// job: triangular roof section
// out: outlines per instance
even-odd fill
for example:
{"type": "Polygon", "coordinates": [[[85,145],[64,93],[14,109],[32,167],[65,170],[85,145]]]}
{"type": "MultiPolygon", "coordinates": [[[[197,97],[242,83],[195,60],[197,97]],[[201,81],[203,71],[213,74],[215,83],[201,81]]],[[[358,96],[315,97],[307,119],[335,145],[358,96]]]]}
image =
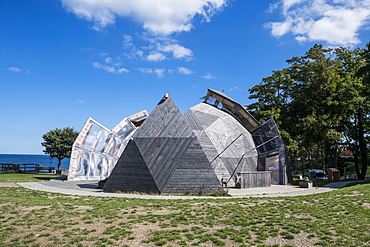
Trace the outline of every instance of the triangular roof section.
{"type": "Polygon", "coordinates": [[[134,135],[134,137],[187,137],[192,136],[192,129],[186,121],[184,117],[168,93],[160,100],[160,101],[134,135]]]}

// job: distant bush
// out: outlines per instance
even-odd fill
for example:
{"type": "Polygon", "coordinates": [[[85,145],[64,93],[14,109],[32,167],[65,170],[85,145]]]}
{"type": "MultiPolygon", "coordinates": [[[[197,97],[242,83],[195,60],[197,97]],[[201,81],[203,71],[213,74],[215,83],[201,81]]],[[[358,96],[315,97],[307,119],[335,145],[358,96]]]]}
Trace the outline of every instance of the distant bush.
{"type": "Polygon", "coordinates": [[[18,174],[23,172],[19,170],[3,170],[5,171],[0,171],[0,174],[18,174]]]}

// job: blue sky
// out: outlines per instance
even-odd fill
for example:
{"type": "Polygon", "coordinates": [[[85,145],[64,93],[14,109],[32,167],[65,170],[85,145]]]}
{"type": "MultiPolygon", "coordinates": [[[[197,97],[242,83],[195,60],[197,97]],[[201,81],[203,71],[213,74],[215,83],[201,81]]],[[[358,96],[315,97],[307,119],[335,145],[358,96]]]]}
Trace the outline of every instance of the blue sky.
{"type": "Polygon", "coordinates": [[[277,0],[273,1],[221,0],[109,0],[1,0],[0,8],[0,153],[42,153],[42,134],[55,128],[72,127],[79,131],[90,116],[108,128],[112,128],[124,117],[145,109],[150,112],[165,93],[169,93],[182,112],[199,103],[209,88],[222,91],[243,105],[248,104],[248,89],[261,82],[261,78],[271,75],[272,71],[286,67],[285,59],[304,54],[315,42],[331,47],[336,46],[363,47],[369,40],[370,0],[277,0]]]}

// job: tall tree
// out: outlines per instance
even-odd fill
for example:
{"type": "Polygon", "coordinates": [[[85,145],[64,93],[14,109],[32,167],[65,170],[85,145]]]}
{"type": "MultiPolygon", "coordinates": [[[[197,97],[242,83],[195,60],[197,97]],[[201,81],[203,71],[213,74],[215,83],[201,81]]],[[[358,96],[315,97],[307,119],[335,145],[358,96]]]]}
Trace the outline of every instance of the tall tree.
{"type": "Polygon", "coordinates": [[[58,170],[60,170],[61,165],[61,161],[65,158],[70,158],[73,144],[79,133],[72,128],[66,127],[66,128],[51,130],[42,136],[45,141],[40,144],[46,148],[43,151],[43,152],[50,155],[50,157],[58,159],[58,170]]]}
{"type": "Polygon", "coordinates": [[[345,97],[347,88],[344,78],[341,76],[342,66],[341,62],[335,59],[335,54],[333,49],[326,49],[321,45],[315,45],[303,56],[297,57],[287,60],[289,67],[279,71],[274,71],[272,76],[263,79],[262,83],[250,89],[250,98],[258,101],[246,107],[262,119],[269,115],[275,117],[280,129],[287,133],[285,136],[290,138],[289,143],[295,143],[295,145],[287,145],[291,153],[294,147],[293,153],[297,154],[302,159],[308,158],[310,162],[313,162],[313,157],[316,156],[315,160],[325,160],[332,167],[336,167],[336,160],[338,144],[342,139],[343,118],[346,117],[346,104],[343,100],[345,97]],[[322,158],[317,157],[320,154],[322,158]]]}
{"type": "Polygon", "coordinates": [[[365,178],[368,165],[368,142],[366,138],[369,132],[369,121],[370,103],[368,98],[370,93],[370,86],[369,82],[370,76],[370,42],[365,49],[358,49],[351,50],[347,48],[340,48],[336,49],[337,60],[341,62],[343,70],[342,71],[342,77],[345,78],[347,89],[347,95],[343,99],[347,104],[346,111],[349,115],[345,120],[345,127],[344,131],[346,139],[346,145],[349,145],[354,155],[356,173],[359,179],[363,179],[365,178]]]}
{"type": "Polygon", "coordinates": [[[288,123],[287,119],[289,119],[288,106],[291,100],[291,96],[290,95],[295,81],[290,76],[290,72],[289,68],[285,68],[285,69],[274,71],[272,75],[262,79],[262,83],[255,86],[249,90],[250,94],[249,98],[258,100],[256,102],[246,106],[246,107],[259,122],[264,122],[273,117],[279,127],[280,133],[289,152],[290,160],[292,167],[295,167],[294,161],[296,156],[298,155],[298,141],[290,135],[288,123]]]}
{"type": "Polygon", "coordinates": [[[361,109],[360,116],[362,116],[359,121],[359,127],[362,123],[362,125],[359,129],[359,144],[361,153],[362,167],[362,172],[360,175],[360,179],[364,179],[366,175],[367,168],[369,164],[368,155],[368,145],[370,141],[369,139],[370,125],[370,101],[369,97],[370,93],[370,41],[366,46],[366,47],[361,54],[364,60],[365,64],[362,68],[359,69],[359,76],[363,76],[363,85],[362,96],[363,106],[361,109]]]}
{"type": "Polygon", "coordinates": [[[295,85],[291,94],[292,99],[289,106],[291,119],[293,123],[293,127],[291,131],[293,135],[301,137],[305,147],[311,149],[312,144],[317,144],[317,146],[325,156],[329,158],[328,162],[331,167],[336,167],[337,145],[342,136],[341,130],[343,107],[342,95],[345,91],[343,79],[340,77],[339,72],[341,70],[340,63],[333,59],[333,50],[323,48],[322,45],[314,45],[304,56],[293,58],[287,61],[290,65],[290,77],[295,80],[295,85]]]}

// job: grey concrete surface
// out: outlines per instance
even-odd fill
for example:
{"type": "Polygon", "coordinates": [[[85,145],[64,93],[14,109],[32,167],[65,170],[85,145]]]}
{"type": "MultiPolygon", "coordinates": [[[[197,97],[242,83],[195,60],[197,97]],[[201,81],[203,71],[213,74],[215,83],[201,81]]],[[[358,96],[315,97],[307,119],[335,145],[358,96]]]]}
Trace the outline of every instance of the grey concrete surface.
{"type": "Polygon", "coordinates": [[[326,185],[322,187],[314,187],[313,189],[301,188],[297,186],[292,186],[272,185],[271,187],[255,188],[245,189],[238,191],[234,189],[228,192],[233,197],[239,196],[243,196],[254,197],[269,197],[292,196],[303,196],[313,194],[328,192],[337,189],[341,188],[350,183],[355,181],[343,181],[341,182],[334,182],[326,185]]]}
{"type": "MultiPolygon", "coordinates": [[[[100,189],[98,189],[98,181],[70,181],[54,179],[47,182],[28,182],[16,183],[25,188],[36,190],[56,193],[60,193],[68,195],[92,196],[111,197],[137,198],[144,199],[212,199],[229,198],[231,197],[195,196],[160,195],[134,194],[112,193],[105,193],[100,189]]],[[[352,182],[350,181],[344,181],[342,182],[334,182],[322,187],[316,187],[312,189],[300,188],[297,186],[293,186],[273,185],[270,187],[265,187],[242,189],[228,188],[228,194],[232,197],[269,197],[292,196],[302,196],[330,191],[344,187],[347,184],[352,182]]]]}
{"type": "Polygon", "coordinates": [[[0,182],[0,187],[19,187],[19,185],[15,184],[17,183],[5,182],[0,182]]]}

